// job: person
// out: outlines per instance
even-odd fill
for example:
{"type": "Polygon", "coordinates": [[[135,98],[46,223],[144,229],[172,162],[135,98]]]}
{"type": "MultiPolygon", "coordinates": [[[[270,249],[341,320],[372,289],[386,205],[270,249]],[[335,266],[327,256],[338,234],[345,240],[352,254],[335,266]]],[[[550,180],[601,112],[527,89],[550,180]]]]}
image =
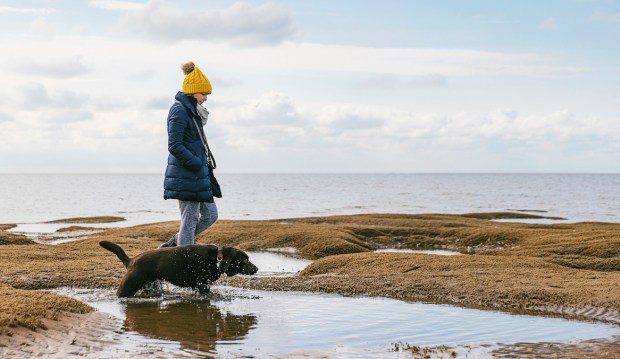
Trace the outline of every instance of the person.
{"type": "Polygon", "coordinates": [[[181,67],[185,75],[181,91],[176,94],[174,103],[171,107],[167,118],[168,140],[168,162],[165,173],[164,188],[164,199],[178,199],[181,217],[180,230],[159,247],[180,246],[194,244],[196,236],[214,224],[218,218],[218,214],[211,183],[209,160],[208,147],[203,127],[207,123],[209,111],[201,105],[207,101],[207,97],[212,91],[211,83],[199,68],[192,62],[187,62],[181,67]]]}

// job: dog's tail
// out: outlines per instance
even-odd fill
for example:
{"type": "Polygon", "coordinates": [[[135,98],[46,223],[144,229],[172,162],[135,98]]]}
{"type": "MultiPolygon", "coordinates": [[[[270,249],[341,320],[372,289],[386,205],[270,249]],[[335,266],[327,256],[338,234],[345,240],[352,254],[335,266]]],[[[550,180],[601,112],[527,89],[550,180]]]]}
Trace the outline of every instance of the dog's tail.
{"type": "Polygon", "coordinates": [[[128,263],[129,263],[130,259],[126,254],[122,248],[116,244],[108,241],[100,241],[100,246],[110,251],[116,255],[122,262],[126,267],[128,263]]]}

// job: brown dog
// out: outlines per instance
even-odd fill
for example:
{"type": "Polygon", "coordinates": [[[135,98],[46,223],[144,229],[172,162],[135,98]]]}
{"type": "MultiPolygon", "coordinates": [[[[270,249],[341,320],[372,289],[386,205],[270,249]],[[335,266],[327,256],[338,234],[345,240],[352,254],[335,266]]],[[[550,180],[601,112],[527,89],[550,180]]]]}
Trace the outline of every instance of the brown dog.
{"type": "Polygon", "coordinates": [[[225,273],[229,276],[240,274],[252,275],[259,271],[257,267],[249,261],[248,255],[243,251],[230,247],[219,248],[212,245],[190,245],[157,249],[144,252],[130,259],[121,247],[111,242],[101,240],[100,245],[115,254],[123,263],[127,269],[127,273],[123,278],[117,291],[118,297],[128,297],[133,295],[146,284],[158,279],[165,280],[178,287],[190,287],[194,289],[198,289],[201,293],[208,292],[209,286],[225,273]]]}

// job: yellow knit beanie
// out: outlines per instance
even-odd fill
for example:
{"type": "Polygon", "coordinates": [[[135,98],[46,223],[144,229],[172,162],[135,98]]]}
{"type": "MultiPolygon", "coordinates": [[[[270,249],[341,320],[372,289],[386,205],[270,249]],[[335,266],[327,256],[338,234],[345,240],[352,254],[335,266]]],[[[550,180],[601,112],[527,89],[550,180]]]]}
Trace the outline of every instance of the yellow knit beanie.
{"type": "Polygon", "coordinates": [[[209,80],[202,72],[193,62],[187,62],[181,67],[186,76],[183,82],[182,88],[182,92],[186,94],[204,93],[211,94],[212,90],[212,87],[209,80]]]}

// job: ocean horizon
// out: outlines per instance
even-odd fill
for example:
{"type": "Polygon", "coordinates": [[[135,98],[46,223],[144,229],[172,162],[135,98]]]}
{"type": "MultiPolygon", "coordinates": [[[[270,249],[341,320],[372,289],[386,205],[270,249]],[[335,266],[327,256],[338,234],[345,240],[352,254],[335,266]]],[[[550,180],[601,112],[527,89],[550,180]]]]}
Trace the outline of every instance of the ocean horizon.
{"type": "MultiPolygon", "coordinates": [[[[620,174],[610,173],[246,173],[216,173],[223,190],[223,199],[216,199],[221,219],[272,219],[366,213],[447,213],[456,214],[477,212],[518,211],[541,215],[566,218],[564,222],[593,221],[620,222],[620,174]]],[[[163,200],[163,173],[144,173],[16,174],[0,174],[0,223],[36,223],[66,218],[96,216],[121,216],[127,219],[124,225],[130,225],[178,219],[177,200],[163,200]]]]}

